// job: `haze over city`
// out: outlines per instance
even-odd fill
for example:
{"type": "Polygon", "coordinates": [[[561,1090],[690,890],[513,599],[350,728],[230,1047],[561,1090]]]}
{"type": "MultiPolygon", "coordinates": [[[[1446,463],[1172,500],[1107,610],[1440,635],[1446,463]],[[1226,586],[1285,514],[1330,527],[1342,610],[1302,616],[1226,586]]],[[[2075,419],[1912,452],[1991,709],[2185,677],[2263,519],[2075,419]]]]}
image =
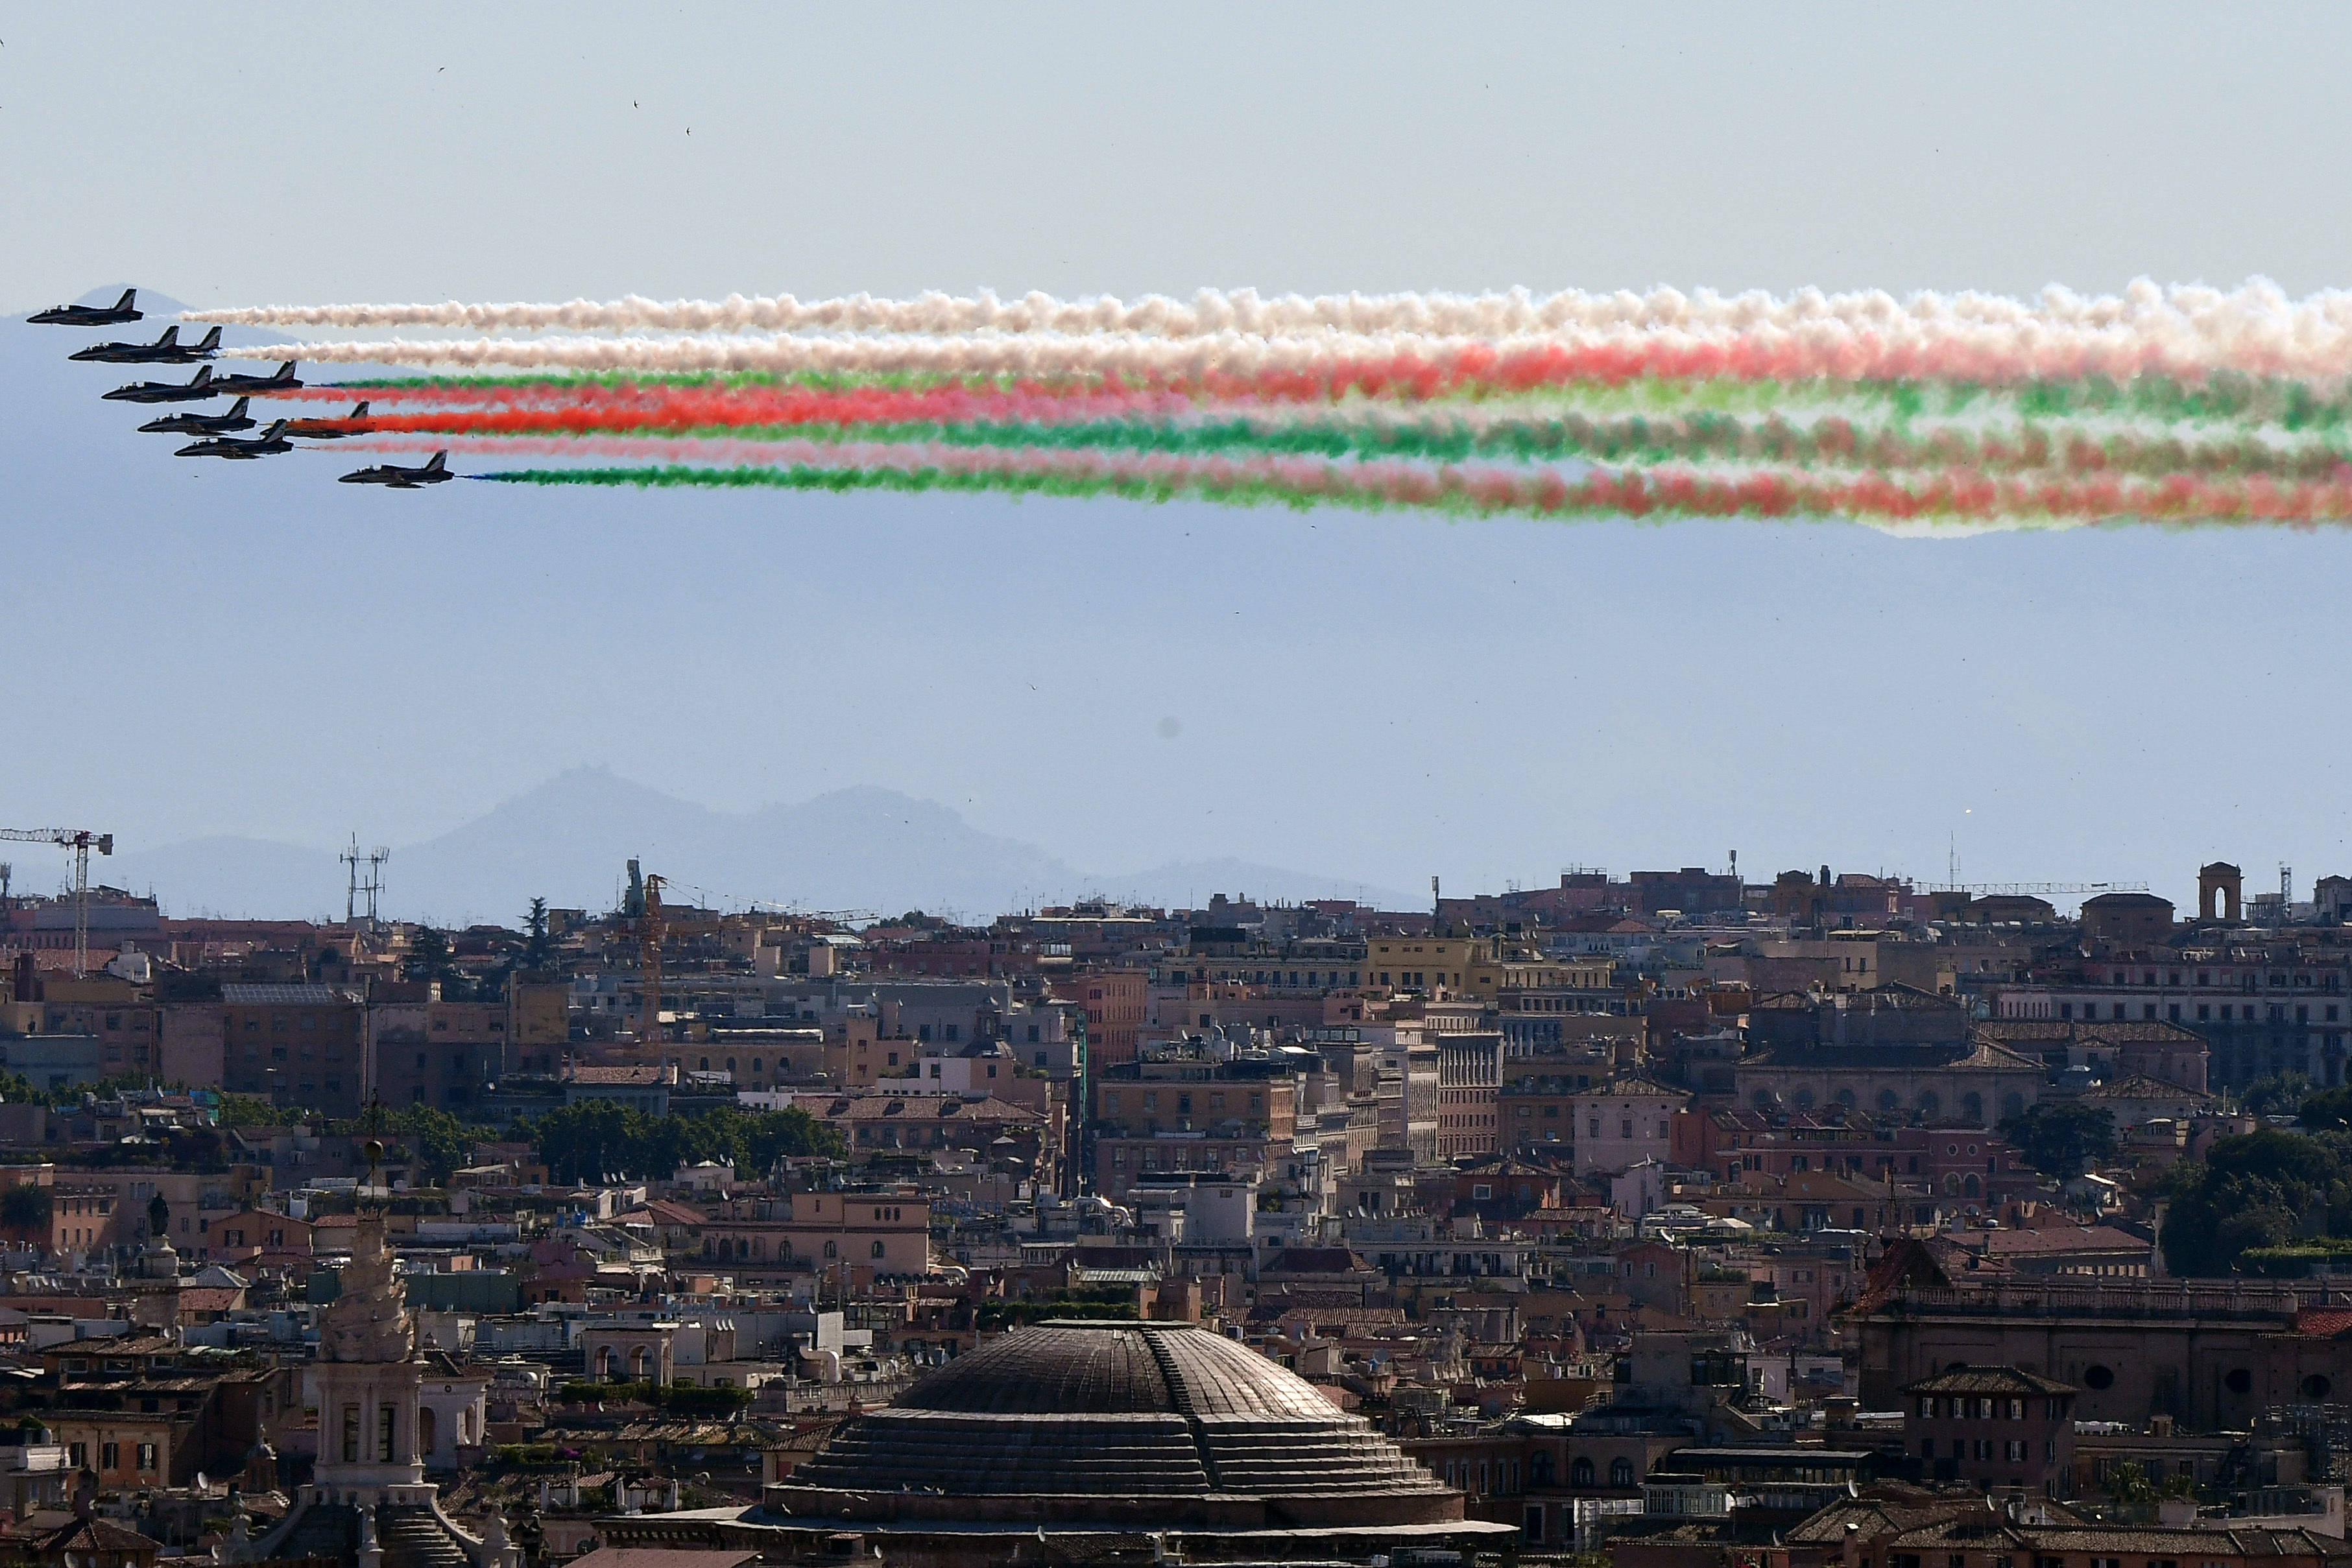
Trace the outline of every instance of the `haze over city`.
{"type": "Polygon", "coordinates": [[[2352,1568],[2352,865],[2337,625],[2352,549],[2352,210],[2332,196],[2352,120],[2345,8],[820,5],[303,7],[0,10],[0,612],[7,620],[0,835],[0,1561],[23,1568],[2352,1568]]]}

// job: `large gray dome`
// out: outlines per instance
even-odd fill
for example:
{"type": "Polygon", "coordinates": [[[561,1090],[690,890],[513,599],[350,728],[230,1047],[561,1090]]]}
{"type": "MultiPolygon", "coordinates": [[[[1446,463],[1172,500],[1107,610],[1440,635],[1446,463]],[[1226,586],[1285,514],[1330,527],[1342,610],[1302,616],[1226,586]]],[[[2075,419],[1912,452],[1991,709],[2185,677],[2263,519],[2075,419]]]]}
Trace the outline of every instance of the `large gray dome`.
{"type": "Polygon", "coordinates": [[[913,1386],[898,1404],[846,1422],[824,1449],[769,1494],[769,1504],[804,1516],[1120,1522],[1186,1513],[1223,1525],[1403,1524],[1460,1520],[1463,1501],[1363,1420],[1339,1411],[1311,1385],[1240,1344],[1187,1323],[1051,1322],[1018,1330],[962,1357],[913,1386]]]}

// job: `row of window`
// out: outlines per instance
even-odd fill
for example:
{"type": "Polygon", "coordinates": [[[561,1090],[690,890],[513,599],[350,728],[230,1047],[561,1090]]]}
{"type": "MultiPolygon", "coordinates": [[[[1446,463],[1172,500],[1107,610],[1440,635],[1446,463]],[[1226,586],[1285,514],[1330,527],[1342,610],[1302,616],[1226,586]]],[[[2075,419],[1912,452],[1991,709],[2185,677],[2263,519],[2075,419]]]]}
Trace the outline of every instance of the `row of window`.
{"type": "MultiPolygon", "coordinates": [[[[157,1469],[157,1445],[151,1443],[133,1444],[134,1469],[139,1471],[152,1472],[157,1469]]],[[[102,1472],[120,1470],[121,1444],[112,1441],[105,1441],[99,1444],[100,1458],[99,1469],[102,1472]]],[[[79,1469],[89,1468],[89,1444],[78,1442],[68,1444],[69,1468],[79,1469]]]]}
{"type": "MultiPolygon", "coordinates": [[[[1105,1090],[1101,1095],[1101,1110],[1105,1115],[1117,1115],[1121,1112],[1122,1095],[1118,1090],[1105,1090]]],[[[1191,1092],[1181,1092],[1174,1095],[1176,1114],[1189,1115],[1193,1113],[1194,1094],[1191,1092]]],[[[1213,1113],[1227,1109],[1227,1095],[1223,1092],[1209,1092],[1206,1095],[1207,1111],[1213,1113]]],[[[1140,1110],[1147,1113],[1158,1111],[1160,1095],[1158,1091],[1143,1091],[1140,1096],[1140,1110]]],[[[1263,1092],[1252,1092],[1247,1094],[1247,1109],[1254,1113],[1263,1112],[1265,1103],[1263,1092]]],[[[1240,1109],[1241,1094],[1236,1091],[1234,1109],[1240,1109]]]]}
{"type": "MultiPolygon", "coordinates": [[[[2027,1418],[2027,1400],[2019,1396],[1922,1396],[1918,1402],[1918,1416],[1928,1419],[2021,1420],[2027,1418]]],[[[2045,1400],[2044,1418],[2055,1419],[2061,1415],[2061,1401],[2053,1398],[2045,1400]]]]}
{"type": "MultiPolygon", "coordinates": [[[[2315,977],[2309,973],[2295,973],[2291,979],[2287,972],[2273,971],[2268,974],[2268,984],[2273,988],[2307,988],[2315,986],[2315,977]]],[[[2224,988],[2239,987],[2249,991],[2256,988],[2259,976],[2250,972],[2242,976],[2226,971],[2221,974],[2221,985],[2224,988]]],[[[2319,982],[2325,990],[2338,990],[2343,983],[2341,974],[2330,973],[2319,982]]],[[[2194,985],[2200,988],[2212,987],[2211,970],[2197,970],[2194,985]]],[[[2182,983],[2182,970],[2165,970],[2164,986],[2179,987],[2182,983]]],[[[2131,985],[2128,970],[2116,969],[2111,972],[2114,986],[2131,985]]],[[[2158,984],[2158,972],[2152,969],[2141,970],[2140,985],[2152,987],[2158,984]]]]}
{"type": "MultiPolygon", "coordinates": [[[[2266,1004],[2266,1008],[2250,1004],[2219,1004],[2218,1021],[2230,1021],[2284,1023],[2289,1020],[2286,1004],[2266,1004]]],[[[2100,1002],[2085,1000],[2080,1004],[2083,1019],[2095,1022],[2100,1017],[2100,1002]]],[[[2164,1003],[2164,1020],[2178,1023],[2183,1021],[2183,1007],[2179,1003],[2164,1003]]],[[[2300,1025],[2312,1023],[2310,1004],[2295,1004],[2293,1009],[2293,1021],[2300,1025]]],[[[2214,1004],[2198,1003],[2194,1011],[2198,1022],[2216,1021],[2214,1004]]],[[[2142,1021],[2156,1021],[2158,1017],[2158,1003],[2140,1003],[2142,1021]]],[[[2341,1004],[2324,1005],[2324,1022],[2341,1022],[2341,1004]]],[[[2112,1019],[2120,1022],[2129,1017],[2128,1004],[2117,1002],[2110,1004],[2112,1019]]],[[[2074,1019],[2076,1003],[2063,1001],[2057,1006],[2060,1019],[2074,1019]]]]}

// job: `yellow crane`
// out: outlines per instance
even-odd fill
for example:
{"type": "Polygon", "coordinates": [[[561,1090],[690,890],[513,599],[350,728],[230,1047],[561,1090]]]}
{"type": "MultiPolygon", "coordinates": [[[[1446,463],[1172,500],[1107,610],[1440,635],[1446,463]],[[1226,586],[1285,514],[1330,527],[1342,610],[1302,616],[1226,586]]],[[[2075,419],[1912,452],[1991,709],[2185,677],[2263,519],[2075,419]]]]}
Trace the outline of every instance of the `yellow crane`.
{"type": "Polygon", "coordinates": [[[110,833],[102,834],[85,830],[45,829],[37,830],[0,830],[0,841],[50,843],[74,852],[75,956],[74,973],[77,978],[85,977],[88,971],[88,864],[90,851],[94,848],[102,855],[111,856],[114,840],[110,833]]]}

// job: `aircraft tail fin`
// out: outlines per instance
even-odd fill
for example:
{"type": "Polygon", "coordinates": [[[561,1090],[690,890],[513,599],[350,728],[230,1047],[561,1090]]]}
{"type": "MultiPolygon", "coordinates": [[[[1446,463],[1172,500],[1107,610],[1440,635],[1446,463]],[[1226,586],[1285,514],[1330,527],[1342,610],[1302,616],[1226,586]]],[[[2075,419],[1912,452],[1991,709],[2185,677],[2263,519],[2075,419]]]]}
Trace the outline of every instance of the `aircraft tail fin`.
{"type": "Polygon", "coordinates": [[[436,451],[424,467],[426,472],[439,472],[446,469],[446,451],[436,451]]]}
{"type": "Polygon", "coordinates": [[[176,346],[177,340],[177,327],[175,325],[166,328],[157,341],[156,348],[167,348],[176,346]]]}
{"type": "Polygon", "coordinates": [[[242,417],[246,414],[249,400],[247,396],[240,395],[236,401],[229,412],[229,417],[233,419],[242,417]]]}
{"type": "Polygon", "coordinates": [[[119,310],[126,310],[134,307],[136,289],[126,289],[118,301],[115,308],[119,310]]]}
{"type": "Polygon", "coordinates": [[[289,361],[280,363],[277,371],[270,379],[276,382],[289,382],[293,380],[296,368],[295,362],[289,361]]]}
{"type": "Polygon", "coordinates": [[[282,434],[288,423],[286,419],[279,419],[271,423],[261,434],[261,438],[265,440],[274,439],[282,434]]]}
{"type": "Polygon", "coordinates": [[[208,384],[212,379],[212,371],[209,365],[200,366],[189,384],[193,386],[208,384]]]}
{"type": "Polygon", "coordinates": [[[357,403],[349,418],[356,420],[367,417],[369,413],[370,403],[366,401],[362,401],[357,403]]]}
{"type": "Polygon", "coordinates": [[[218,349],[221,334],[221,328],[216,325],[211,328],[205,337],[196,346],[201,351],[218,349]]]}

